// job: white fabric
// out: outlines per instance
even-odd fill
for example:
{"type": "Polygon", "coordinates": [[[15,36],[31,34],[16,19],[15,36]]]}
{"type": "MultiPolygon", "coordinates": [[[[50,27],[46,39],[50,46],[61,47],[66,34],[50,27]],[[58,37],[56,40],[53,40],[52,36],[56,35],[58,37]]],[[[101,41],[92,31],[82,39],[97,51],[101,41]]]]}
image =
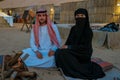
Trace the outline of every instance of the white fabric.
{"type": "Polygon", "coordinates": [[[55,66],[54,57],[54,56],[49,57],[48,54],[49,50],[39,50],[41,53],[43,57],[42,59],[37,58],[36,53],[35,55],[34,50],[33,52],[31,48],[26,48],[28,49],[23,50],[24,53],[21,57],[25,55],[25,54],[29,54],[29,57],[24,61],[27,66],[32,67],[47,67],[45,68],[50,67],[54,67],[55,66]]]}
{"type": "MultiPolygon", "coordinates": [[[[40,40],[39,38],[40,47],[38,49],[35,44],[33,29],[31,32],[31,36],[30,43],[31,48],[30,48],[23,50],[24,54],[20,57],[23,57],[26,53],[30,55],[25,61],[24,61],[27,66],[38,67],[54,67],[55,65],[55,63],[54,56],[49,57],[48,54],[48,53],[50,49],[56,51],[57,47],[56,45],[52,44],[48,33],[48,29],[46,25],[44,26],[42,26],[38,29],[40,29],[39,36],[40,40]],[[33,52],[35,51],[37,50],[42,54],[43,58],[44,59],[41,59],[37,58],[36,54],[33,52]]],[[[53,25],[53,28],[56,34],[58,42],[61,43],[61,39],[56,25],[53,25]]]]}
{"type": "Polygon", "coordinates": [[[7,22],[7,24],[8,22],[11,27],[13,26],[13,17],[11,16],[3,16],[4,18],[7,22]]]}
{"type": "Polygon", "coordinates": [[[6,14],[4,12],[0,12],[0,16],[2,16],[7,22],[7,24],[8,22],[11,27],[13,26],[13,17],[6,14]]]}
{"type": "Polygon", "coordinates": [[[3,12],[0,11],[0,16],[9,16],[3,12]]]}

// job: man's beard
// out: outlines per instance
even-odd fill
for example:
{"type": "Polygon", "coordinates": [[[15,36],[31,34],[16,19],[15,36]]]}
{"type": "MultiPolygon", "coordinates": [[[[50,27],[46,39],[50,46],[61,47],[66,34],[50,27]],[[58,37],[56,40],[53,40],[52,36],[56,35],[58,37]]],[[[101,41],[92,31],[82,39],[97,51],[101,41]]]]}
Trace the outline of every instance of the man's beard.
{"type": "Polygon", "coordinates": [[[47,24],[47,21],[45,21],[41,20],[40,22],[39,20],[40,25],[43,25],[47,24]]]}

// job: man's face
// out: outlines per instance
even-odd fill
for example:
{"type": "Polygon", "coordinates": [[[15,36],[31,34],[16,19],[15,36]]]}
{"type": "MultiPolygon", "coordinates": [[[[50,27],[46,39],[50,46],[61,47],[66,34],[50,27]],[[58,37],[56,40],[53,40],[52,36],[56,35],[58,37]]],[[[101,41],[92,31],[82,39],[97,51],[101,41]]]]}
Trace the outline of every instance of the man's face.
{"type": "Polygon", "coordinates": [[[47,18],[47,17],[46,13],[38,13],[37,16],[38,14],[38,18],[41,25],[42,25],[46,24],[47,18]]]}
{"type": "Polygon", "coordinates": [[[85,14],[78,14],[74,17],[77,18],[86,18],[85,14]]]}

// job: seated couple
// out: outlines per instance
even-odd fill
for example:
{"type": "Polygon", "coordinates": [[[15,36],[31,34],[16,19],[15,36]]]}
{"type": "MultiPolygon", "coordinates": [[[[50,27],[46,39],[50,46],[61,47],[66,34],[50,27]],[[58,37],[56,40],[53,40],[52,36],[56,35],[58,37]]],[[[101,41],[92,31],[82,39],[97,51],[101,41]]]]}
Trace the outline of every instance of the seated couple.
{"type": "Polygon", "coordinates": [[[25,55],[27,52],[30,56],[23,62],[25,62],[27,66],[34,67],[42,67],[46,68],[53,67],[57,66],[57,67],[62,69],[64,74],[67,76],[75,78],[86,79],[95,79],[100,78],[105,76],[105,75],[101,67],[95,63],[91,62],[92,50],[93,52],[92,45],[92,40],[93,34],[89,24],[89,19],[88,14],[86,9],[84,9],[80,8],[75,11],[74,15],[76,23],[71,29],[70,33],[66,41],[65,45],[61,46],[60,47],[61,41],[61,40],[59,32],[56,25],[51,22],[47,14],[47,11],[43,9],[38,10],[36,13],[36,20],[31,32],[31,37],[30,42],[31,48],[30,48],[23,50],[24,54],[21,57],[25,55]]]}

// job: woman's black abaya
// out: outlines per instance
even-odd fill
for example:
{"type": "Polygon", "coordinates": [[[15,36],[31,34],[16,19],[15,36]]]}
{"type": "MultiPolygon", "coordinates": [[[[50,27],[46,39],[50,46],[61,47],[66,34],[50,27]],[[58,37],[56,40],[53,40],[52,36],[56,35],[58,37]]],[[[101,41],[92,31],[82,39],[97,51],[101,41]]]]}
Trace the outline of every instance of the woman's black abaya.
{"type": "Polygon", "coordinates": [[[66,45],[69,47],[65,49],[58,49],[55,53],[56,66],[62,69],[65,75],[70,77],[84,79],[95,79],[100,78],[105,76],[105,75],[101,67],[97,64],[93,62],[91,62],[91,58],[93,50],[92,47],[92,41],[93,33],[90,27],[89,22],[88,14],[86,9],[81,9],[81,8],[75,11],[75,15],[79,14],[83,14],[87,17],[85,18],[75,18],[76,22],[75,26],[72,27],[70,31],[70,33],[65,44],[66,45]]]}

